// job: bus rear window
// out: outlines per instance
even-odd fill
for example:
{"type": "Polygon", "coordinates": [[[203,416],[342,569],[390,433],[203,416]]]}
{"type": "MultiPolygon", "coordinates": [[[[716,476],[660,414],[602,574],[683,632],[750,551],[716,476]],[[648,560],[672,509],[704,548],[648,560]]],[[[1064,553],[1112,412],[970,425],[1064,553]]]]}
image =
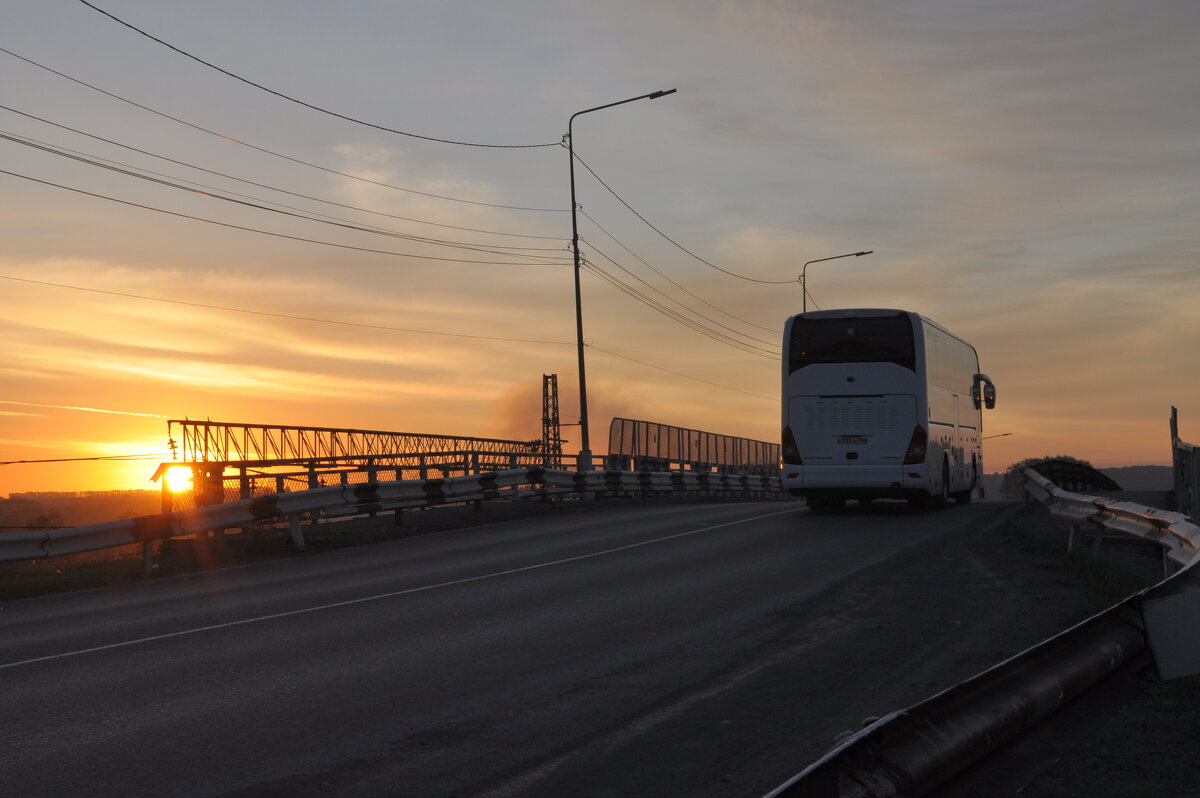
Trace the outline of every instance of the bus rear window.
{"type": "Polygon", "coordinates": [[[814,364],[853,363],[893,363],[915,372],[915,352],[912,322],[909,316],[902,314],[889,317],[807,319],[798,317],[793,323],[789,345],[790,358],[789,373],[814,364]]]}

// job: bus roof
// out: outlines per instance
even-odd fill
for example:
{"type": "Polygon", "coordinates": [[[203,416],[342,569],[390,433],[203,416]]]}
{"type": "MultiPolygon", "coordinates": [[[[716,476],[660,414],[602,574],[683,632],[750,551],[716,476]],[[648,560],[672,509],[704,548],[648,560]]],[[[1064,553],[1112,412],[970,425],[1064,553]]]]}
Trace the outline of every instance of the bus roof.
{"type": "Polygon", "coordinates": [[[902,315],[906,315],[917,318],[968,345],[974,347],[965,339],[933,320],[914,311],[899,309],[875,308],[841,308],[828,310],[810,311],[794,315],[788,318],[785,327],[790,326],[793,320],[798,318],[811,319],[860,318],[883,317],[902,315]]]}

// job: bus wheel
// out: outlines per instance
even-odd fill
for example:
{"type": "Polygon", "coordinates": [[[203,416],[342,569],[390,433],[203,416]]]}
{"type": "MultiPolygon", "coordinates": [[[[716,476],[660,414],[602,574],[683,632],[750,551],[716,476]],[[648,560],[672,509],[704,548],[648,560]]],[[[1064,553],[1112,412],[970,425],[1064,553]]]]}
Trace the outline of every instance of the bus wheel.
{"type": "Polygon", "coordinates": [[[846,500],[843,498],[833,498],[828,500],[828,508],[834,512],[840,512],[844,511],[846,504],[846,500]]]}
{"type": "Polygon", "coordinates": [[[965,490],[953,494],[954,500],[959,504],[969,504],[972,500],[973,494],[978,482],[978,465],[973,457],[972,470],[972,475],[971,485],[965,490]]]}
{"type": "Polygon", "coordinates": [[[815,514],[822,514],[829,510],[829,502],[824,496],[811,495],[806,497],[806,503],[811,512],[815,514]]]}
{"type": "Polygon", "coordinates": [[[928,496],[925,500],[924,505],[926,509],[940,509],[946,506],[950,497],[949,488],[950,474],[948,460],[944,460],[943,465],[940,489],[938,494],[928,496]]]}

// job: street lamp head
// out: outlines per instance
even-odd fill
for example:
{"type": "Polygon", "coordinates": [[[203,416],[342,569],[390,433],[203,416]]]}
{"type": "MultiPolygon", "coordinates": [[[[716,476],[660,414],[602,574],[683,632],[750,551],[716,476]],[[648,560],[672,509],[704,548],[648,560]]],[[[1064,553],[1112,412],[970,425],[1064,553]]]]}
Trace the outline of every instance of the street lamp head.
{"type": "Polygon", "coordinates": [[[804,312],[807,312],[807,301],[809,294],[807,287],[806,276],[807,266],[811,264],[849,257],[856,257],[874,253],[871,251],[862,251],[812,260],[809,261],[804,264],[799,280],[802,287],[804,306],[804,312]]]}
{"type": "Polygon", "coordinates": [[[656,99],[674,93],[678,90],[673,88],[668,90],[662,90],[654,92],[648,95],[648,99],[656,99]]]}

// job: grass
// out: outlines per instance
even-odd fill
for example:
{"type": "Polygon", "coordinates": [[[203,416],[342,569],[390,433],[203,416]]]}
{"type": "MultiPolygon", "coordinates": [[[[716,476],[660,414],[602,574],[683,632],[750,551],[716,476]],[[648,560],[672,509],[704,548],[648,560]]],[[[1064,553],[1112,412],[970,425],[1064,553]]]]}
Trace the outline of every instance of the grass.
{"type": "Polygon", "coordinates": [[[1009,519],[1003,533],[1024,550],[1044,555],[1051,564],[1088,592],[1098,612],[1163,579],[1160,548],[1153,544],[1119,536],[1107,537],[1103,540],[1099,558],[1093,557],[1091,531],[1076,532],[1075,552],[1068,552],[1067,547],[1070,526],[1066,521],[1055,518],[1042,505],[1029,505],[1009,519]]]}
{"type": "Polygon", "coordinates": [[[0,601],[93,588],[113,584],[135,581],[144,577],[141,543],[116,548],[49,559],[0,563],[0,601]]]}

